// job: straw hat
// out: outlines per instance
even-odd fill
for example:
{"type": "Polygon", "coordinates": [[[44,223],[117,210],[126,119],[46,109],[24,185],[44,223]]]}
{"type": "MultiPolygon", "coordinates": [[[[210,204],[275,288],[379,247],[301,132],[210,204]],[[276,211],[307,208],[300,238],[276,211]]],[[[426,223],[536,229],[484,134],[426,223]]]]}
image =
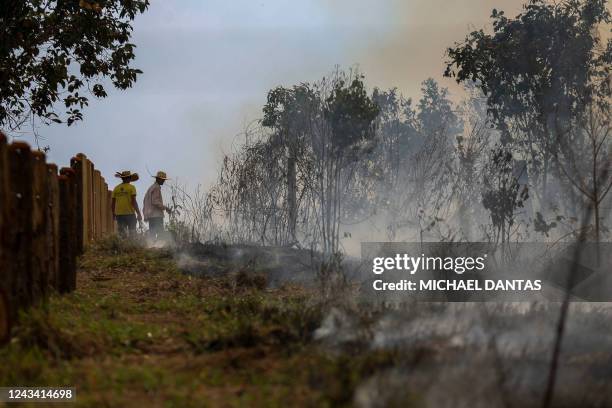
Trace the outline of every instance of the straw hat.
{"type": "Polygon", "coordinates": [[[126,171],[118,172],[115,173],[115,177],[122,178],[120,179],[124,179],[128,178],[131,182],[136,181],[140,178],[139,177],[137,173],[132,173],[131,171],[127,170],[126,171]]]}
{"type": "Polygon", "coordinates": [[[167,180],[169,179],[164,171],[158,171],[154,178],[158,179],[167,180]]]}

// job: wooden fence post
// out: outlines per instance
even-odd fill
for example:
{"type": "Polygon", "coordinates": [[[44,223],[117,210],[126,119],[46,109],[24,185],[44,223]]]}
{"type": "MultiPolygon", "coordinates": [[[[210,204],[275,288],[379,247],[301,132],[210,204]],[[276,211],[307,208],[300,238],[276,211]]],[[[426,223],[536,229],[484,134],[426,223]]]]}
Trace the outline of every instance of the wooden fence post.
{"type": "Polygon", "coordinates": [[[83,186],[84,179],[83,162],[86,158],[84,154],[80,153],[71,159],[71,166],[75,172],[76,190],[77,200],[75,209],[77,218],[77,226],[78,226],[76,239],[77,251],[79,255],[83,253],[84,249],[84,237],[85,229],[83,216],[85,199],[84,196],[83,186]]]}
{"type": "Polygon", "coordinates": [[[99,219],[99,226],[100,224],[99,232],[100,234],[99,239],[105,235],[105,221],[104,217],[105,207],[105,195],[103,194],[104,182],[104,178],[100,175],[100,181],[97,192],[98,192],[99,219]]]}
{"type": "Polygon", "coordinates": [[[16,142],[8,146],[9,172],[9,194],[8,207],[10,222],[7,229],[9,242],[8,250],[12,252],[12,260],[8,267],[11,283],[10,300],[12,317],[16,318],[18,309],[29,306],[33,302],[32,252],[32,224],[33,198],[32,193],[33,165],[32,153],[28,145],[22,142],[16,142]]]}
{"type": "Polygon", "coordinates": [[[108,190],[110,191],[107,191],[107,205],[109,214],[108,215],[108,219],[109,231],[111,234],[115,233],[115,223],[112,212],[112,191],[108,190]]]}
{"type": "Polygon", "coordinates": [[[76,242],[71,238],[76,234],[77,226],[75,211],[77,201],[75,175],[74,171],[70,168],[62,168],[58,177],[60,197],[60,258],[59,273],[58,292],[63,293],[70,292],[76,288],[76,261],[77,249],[75,245],[76,242]]]}
{"type": "Polygon", "coordinates": [[[68,292],[67,276],[70,272],[70,256],[69,233],[70,229],[67,224],[68,222],[70,209],[68,204],[69,200],[69,181],[67,176],[59,175],[58,177],[58,181],[60,204],[60,215],[59,246],[60,250],[59,267],[57,281],[57,291],[60,293],[64,293],[68,292]]]}
{"type": "Polygon", "coordinates": [[[88,210],[90,215],[89,222],[90,227],[89,242],[93,242],[95,239],[95,221],[93,185],[94,171],[94,166],[92,162],[88,159],[88,176],[89,182],[87,187],[89,199],[89,208],[88,210]]]}
{"type": "Polygon", "coordinates": [[[94,238],[97,239],[101,237],[101,210],[102,200],[100,195],[101,187],[101,175],[100,171],[94,168],[93,186],[94,198],[94,213],[95,233],[94,238]]]}
{"type": "Polygon", "coordinates": [[[103,177],[100,188],[100,194],[101,220],[100,218],[102,236],[105,236],[109,234],[108,227],[108,212],[109,210],[107,204],[107,193],[108,187],[103,177]]]}
{"type": "MultiPolygon", "coordinates": [[[[70,204],[73,209],[70,221],[71,232],[72,236],[75,236],[79,227],[76,212],[76,208],[78,199],[77,192],[77,183],[74,171],[70,168],[66,168],[64,172],[65,175],[69,175],[70,193],[70,204]]],[[[70,291],[75,290],[77,285],[76,278],[78,249],[75,245],[75,241],[72,239],[71,248],[71,263],[70,286],[70,291]]]]}
{"type": "Polygon", "coordinates": [[[33,203],[32,216],[30,221],[32,224],[32,251],[30,255],[32,259],[32,291],[33,301],[36,302],[45,298],[47,294],[48,270],[48,262],[49,258],[47,237],[48,194],[47,177],[48,173],[46,165],[45,154],[39,151],[32,152],[32,185],[33,203]]]}
{"type": "Polygon", "coordinates": [[[90,188],[91,182],[90,163],[86,156],[82,154],[81,161],[82,173],[83,177],[82,196],[82,206],[83,228],[83,244],[84,246],[90,242],[91,234],[91,193],[90,188]]]}
{"type": "Polygon", "coordinates": [[[9,218],[8,214],[10,195],[8,173],[9,172],[8,163],[7,142],[6,138],[2,132],[0,132],[0,344],[7,342],[11,328],[11,304],[9,298],[12,287],[12,283],[11,276],[12,270],[10,266],[12,262],[8,238],[8,224],[9,218]]]}
{"type": "MultiPolygon", "coordinates": [[[[47,180],[48,202],[47,215],[48,219],[47,226],[47,234],[46,234],[49,257],[48,266],[48,285],[57,291],[58,285],[59,263],[60,251],[59,247],[60,243],[59,225],[60,207],[59,186],[57,176],[57,166],[54,164],[47,164],[47,180]]],[[[77,232],[77,246],[78,244],[78,230],[77,232]]],[[[81,229],[81,238],[82,236],[82,227],[81,229]]]]}
{"type": "Polygon", "coordinates": [[[110,193],[109,188],[108,183],[105,192],[105,204],[107,208],[106,217],[107,233],[109,234],[113,234],[113,221],[111,205],[111,191],[110,193]]]}

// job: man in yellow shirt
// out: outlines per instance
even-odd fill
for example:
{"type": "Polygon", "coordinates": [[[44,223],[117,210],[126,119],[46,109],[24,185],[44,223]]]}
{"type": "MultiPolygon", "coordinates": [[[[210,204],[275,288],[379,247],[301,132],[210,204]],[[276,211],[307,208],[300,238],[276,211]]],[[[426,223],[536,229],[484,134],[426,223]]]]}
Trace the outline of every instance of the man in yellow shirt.
{"type": "Polygon", "coordinates": [[[113,216],[117,221],[119,233],[123,235],[134,233],[136,229],[136,223],[142,221],[142,217],[136,199],[136,188],[129,183],[138,180],[138,174],[130,171],[124,171],[115,173],[116,177],[121,178],[122,182],[113,189],[112,196],[112,204],[111,202],[113,216]]]}

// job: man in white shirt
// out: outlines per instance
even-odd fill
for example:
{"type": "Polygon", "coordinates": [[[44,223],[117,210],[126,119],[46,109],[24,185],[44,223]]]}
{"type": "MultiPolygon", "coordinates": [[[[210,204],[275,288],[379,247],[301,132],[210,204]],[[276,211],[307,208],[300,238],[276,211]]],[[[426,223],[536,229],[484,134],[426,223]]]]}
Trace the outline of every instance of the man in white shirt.
{"type": "Polygon", "coordinates": [[[150,186],[145,195],[143,205],[143,211],[144,219],[149,225],[149,233],[154,238],[158,237],[163,231],[163,225],[164,211],[170,213],[170,209],[164,205],[161,191],[161,187],[167,179],[166,172],[158,171],[155,177],[155,182],[150,186]]]}

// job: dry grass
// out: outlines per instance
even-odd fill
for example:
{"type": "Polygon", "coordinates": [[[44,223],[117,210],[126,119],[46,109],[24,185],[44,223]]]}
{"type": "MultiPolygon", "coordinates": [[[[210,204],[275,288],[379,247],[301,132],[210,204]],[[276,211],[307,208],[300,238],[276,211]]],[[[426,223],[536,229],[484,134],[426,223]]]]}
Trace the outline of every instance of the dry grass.
{"type": "Polygon", "coordinates": [[[312,292],[297,286],[283,286],[275,290],[265,288],[265,277],[242,270],[220,276],[196,278],[181,274],[169,251],[146,249],[137,244],[111,239],[88,250],[80,261],[77,291],[67,296],[52,296],[47,303],[23,313],[12,342],[0,351],[0,384],[8,386],[75,386],[77,391],[77,406],[281,406],[324,406],[350,404],[357,386],[377,369],[391,366],[396,356],[390,350],[365,353],[361,356],[333,355],[324,351],[312,338],[323,317],[322,307],[312,302],[312,292]]]}

